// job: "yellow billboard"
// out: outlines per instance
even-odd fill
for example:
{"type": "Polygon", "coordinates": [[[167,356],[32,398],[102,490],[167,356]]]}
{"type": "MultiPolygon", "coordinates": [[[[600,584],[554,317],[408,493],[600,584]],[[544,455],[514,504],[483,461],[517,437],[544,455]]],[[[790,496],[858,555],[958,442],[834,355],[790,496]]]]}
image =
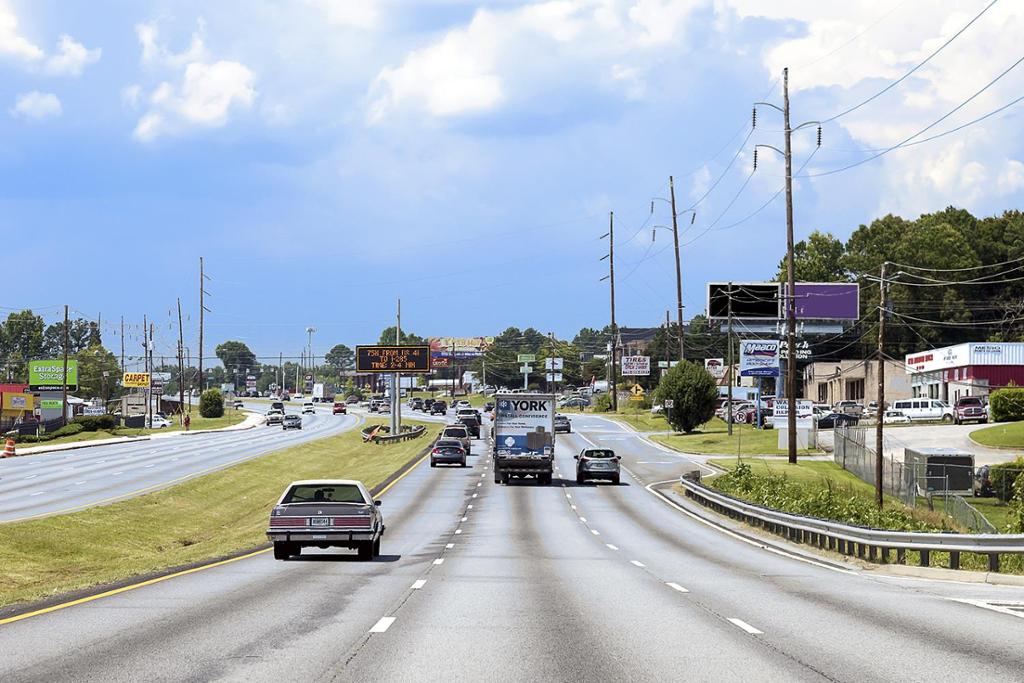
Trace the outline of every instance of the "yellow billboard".
{"type": "Polygon", "coordinates": [[[23,393],[4,393],[2,400],[2,409],[16,411],[29,411],[34,410],[35,404],[35,398],[33,394],[23,393]]]}
{"type": "Polygon", "coordinates": [[[150,388],[150,373],[140,372],[125,372],[123,375],[122,386],[126,388],[150,388]]]}

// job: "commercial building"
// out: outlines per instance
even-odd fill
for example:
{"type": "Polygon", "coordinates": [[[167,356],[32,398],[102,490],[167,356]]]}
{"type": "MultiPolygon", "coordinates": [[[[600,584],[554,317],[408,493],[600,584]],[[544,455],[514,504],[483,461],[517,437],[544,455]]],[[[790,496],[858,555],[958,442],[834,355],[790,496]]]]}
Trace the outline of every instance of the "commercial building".
{"type": "Polygon", "coordinates": [[[935,398],[953,403],[962,396],[987,396],[991,391],[1011,385],[1024,386],[1024,343],[1003,343],[973,342],[909,354],[905,358],[905,370],[910,378],[912,396],[935,398]]]}
{"type": "MultiPolygon", "coordinates": [[[[852,400],[867,405],[878,398],[877,360],[842,360],[840,361],[818,361],[807,364],[803,369],[804,396],[818,403],[832,405],[842,400],[852,400]]],[[[885,401],[890,404],[893,400],[911,398],[911,383],[902,363],[888,360],[885,363],[885,401]]]]}

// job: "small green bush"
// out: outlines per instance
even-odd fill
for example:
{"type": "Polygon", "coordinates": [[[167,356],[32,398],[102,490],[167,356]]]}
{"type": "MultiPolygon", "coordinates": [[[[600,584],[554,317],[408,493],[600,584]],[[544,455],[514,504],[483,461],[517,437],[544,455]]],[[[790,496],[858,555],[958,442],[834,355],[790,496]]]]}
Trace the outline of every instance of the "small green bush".
{"type": "Polygon", "coordinates": [[[597,395],[592,404],[593,408],[595,412],[610,412],[612,409],[612,403],[610,393],[602,393],[597,395]]]}
{"type": "Polygon", "coordinates": [[[99,416],[79,416],[74,419],[74,423],[82,425],[84,431],[91,432],[102,430],[110,430],[115,428],[115,419],[113,415],[103,415],[99,416]]]}
{"type": "Polygon", "coordinates": [[[200,414],[205,418],[218,418],[224,416],[224,399],[222,394],[217,388],[211,388],[202,393],[200,399],[200,414]]]}
{"type": "Polygon", "coordinates": [[[1014,494],[1014,484],[1019,480],[1024,479],[1021,475],[1024,474],[1024,458],[1018,458],[1013,461],[990,466],[990,471],[989,475],[995,494],[1001,501],[1006,502],[1010,500],[1014,494]]]}
{"type": "Polygon", "coordinates": [[[990,418],[996,422],[1011,422],[1024,420],[1024,388],[1011,387],[997,390],[990,395],[990,418]]]}
{"type": "Polygon", "coordinates": [[[671,368],[661,380],[654,394],[655,401],[664,405],[664,400],[671,400],[675,403],[671,411],[666,411],[671,426],[678,431],[690,433],[713,418],[718,395],[716,381],[703,366],[692,362],[684,361],[671,368]]]}
{"type": "Polygon", "coordinates": [[[48,432],[46,435],[47,439],[55,439],[61,437],[75,435],[83,431],[83,425],[72,422],[52,432],[48,432]]]}

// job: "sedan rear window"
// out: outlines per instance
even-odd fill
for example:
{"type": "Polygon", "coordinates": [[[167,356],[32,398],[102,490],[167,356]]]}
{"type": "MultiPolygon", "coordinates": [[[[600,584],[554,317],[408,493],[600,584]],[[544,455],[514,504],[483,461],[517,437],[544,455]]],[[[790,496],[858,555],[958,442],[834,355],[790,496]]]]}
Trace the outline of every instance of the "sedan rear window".
{"type": "Polygon", "coordinates": [[[315,502],[344,502],[365,503],[361,490],[357,486],[351,485],[297,485],[292,488],[283,501],[283,504],[315,502]]]}

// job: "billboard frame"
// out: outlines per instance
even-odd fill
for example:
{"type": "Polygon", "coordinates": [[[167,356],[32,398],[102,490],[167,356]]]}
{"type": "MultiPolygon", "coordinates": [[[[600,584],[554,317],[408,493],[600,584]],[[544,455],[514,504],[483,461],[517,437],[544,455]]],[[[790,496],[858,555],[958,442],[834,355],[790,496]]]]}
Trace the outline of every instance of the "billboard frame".
{"type": "MultiPolygon", "coordinates": [[[[852,317],[832,315],[824,316],[812,316],[802,315],[796,310],[794,317],[796,321],[823,320],[837,320],[844,321],[860,319],[860,287],[858,283],[854,282],[795,282],[794,301],[801,299],[800,288],[827,288],[844,289],[853,288],[852,296],[855,300],[854,308],[852,317]]],[[[784,301],[789,299],[788,283],[782,283],[780,294],[784,301]]],[[[830,296],[841,296],[838,294],[830,296]]]]}
{"type": "Polygon", "coordinates": [[[729,316],[712,316],[712,288],[718,286],[726,290],[730,285],[734,288],[751,287],[760,287],[764,288],[775,287],[775,302],[776,316],[745,316],[733,314],[733,319],[750,320],[776,321],[782,318],[782,295],[781,283],[768,281],[752,282],[727,282],[716,281],[706,283],[706,311],[708,320],[720,321],[727,320],[729,316]]]}

